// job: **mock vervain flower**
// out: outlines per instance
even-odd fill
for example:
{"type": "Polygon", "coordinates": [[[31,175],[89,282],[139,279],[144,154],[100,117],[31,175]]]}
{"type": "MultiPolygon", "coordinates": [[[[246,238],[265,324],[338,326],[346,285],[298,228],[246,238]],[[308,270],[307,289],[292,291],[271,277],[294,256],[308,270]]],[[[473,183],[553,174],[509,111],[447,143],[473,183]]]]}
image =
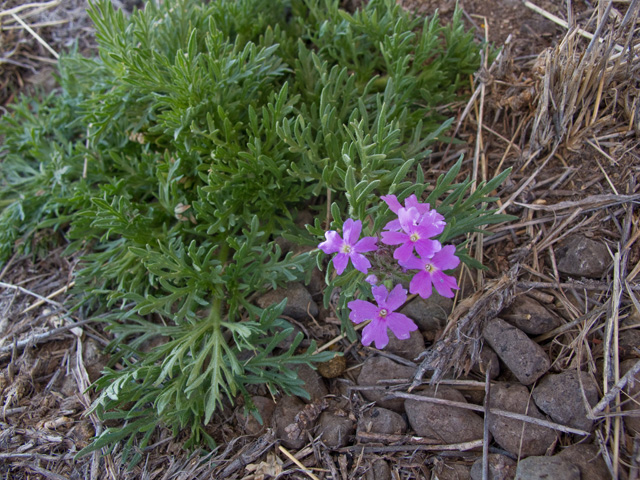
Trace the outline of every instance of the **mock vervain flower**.
{"type": "Polygon", "coordinates": [[[410,259],[414,250],[422,257],[427,258],[431,257],[441,249],[441,244],[431,238],[441,233],[444,229],[444,222],[440,222],[437,218],[437,212],[433,210],[421,215],[418,209],[414,207],[407,208],[400,208],[398,211],[398,219],[402,231],[398,232],[394,231],[390,231],[382,232],[382,242],[388,245],[402,245],[394,251],[393,257],[401,262],[406,261],[410,259]]]}
{"type": "Polygon", "coordinates": [[[326,240],[318,245],[318,248],[326,254],[337,253],[333,258],[333,263],[337,273],[342,274],[346,267],[350,258],[356,270],[366,274],[371,265],[370,261],[361,253],[363,253],[377,250],[377,237],[365,237],[359,240],[360,235],[362,228],[362,222],[359,220],[348,219],[344,222],[343,229],[343,238],[335,231],[329,231],[325,233],[326,240]]]}
{"type": "Polygon", "coordinates": [[[453,290],[459,289],[456,279],[452,276],[444,274],[443,270],[449,270],[457,267],[461,261],[455,254],[456,247],[452,245],[446,245],[438,252],[434,254],[432,258],[419,258],[412,256],[407,260],[399,263],[404,267],[410,270],[420,270],[415,274],[410,283],[410,293],[419,295],[425,299],[431,296],[434,285],[440,295],[450,298],[454,297],[453,290]]]}
{"type": "Polygon", "coordinates": [[[354,300],[348,303],[348,307],[351,311],[349,315],[350,320],[357,324],[367,320],[372,320],[363,330],[362,339],[363,345],[367,346],[374,342],[376,348],[383,349],[389,342],[387,327],[391,330],[398,339],[408,339],[411,332],[417,330],[417,326],[410,318],[403,314],[394,312],[403,305],[407,297],[407,291],[398,285],[389,293],[384,285],[372,287],[372,293],[378,305],[362,300],[354,300]]]}
{"type": "MultiPolygon", "coordinates": [[[[418,224],[426,214],[430,215],[433,223],[444,228],[445,224],[445,220],[443,216],[435,211],[430,209],[430,205],[427,203],[422,203],[418,201],[416,195],[413,194],[405,199],[405,209],[416,208],[420,215],[418,219],[418,224]]],[[[379,197],[388,205],[390,210],[398,215],[401,208],[403,208],[395,195],[387,195],[379,197]]],[[[389,222],[385,225],[384,230],[397,231],[402,229],[398,218],[389,222]]]]}

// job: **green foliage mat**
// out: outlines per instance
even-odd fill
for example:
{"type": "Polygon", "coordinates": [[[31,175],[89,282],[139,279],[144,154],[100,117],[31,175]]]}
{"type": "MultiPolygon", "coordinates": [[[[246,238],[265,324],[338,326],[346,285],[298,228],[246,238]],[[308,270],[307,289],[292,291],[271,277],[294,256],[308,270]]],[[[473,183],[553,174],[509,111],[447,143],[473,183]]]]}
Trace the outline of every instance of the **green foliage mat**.
{"type": "MultiPolygon", "coordinates": [[[[340,228],[346,215],[379,227],[388,211],[378,195],[422,195],[426,187],[420,163],[429,154],[427,147],[449,127],[441,108],[457,100],[469,76],[480,66],[480,50],[456,15],[451,25],[412,16],[389,0],[373,0],[353,15],[339,9],[337,0],[245,0],[204,3],[194,0],[151,3],[128,18],[101,0],[90,7],[100,46],[99,59],[68,55],[59,64],[60,89],[45,98],[22,98],[1,121],[0,257],[4,261],[17,250],[46,255],[50,244],[41,240],[44,231],[82,259],[76,280],[75,308],[87,316],[102,314],[114,338],[109,348],[112,365],[119,363],[125,368],[107,370],[94,387],[101,393],[93,408],[102,419],[118,420],[120,426],[106,429],[83,453],[123,441],[133,463],[141,457],[130,446],[145,447],[158,424],[189,432],[188,447],[213,442],[203,428],[224,399],[244,395],[251,406],[247,388],[258,383],[289,394],[306,395],[290,366],[328,359],[328,354],[315,354],[315,344],[300,352],[301,333],[287,350],[278,348],[293,328],[280,317],[285,302],[262,310],[251,303],[250,296],[310,275],[316,253],[284,256],[273,240],[282,235],[299,244],[316,245],[325,228],[340,228]],[[295,225],[296,213],[309,208],[317,218],[307,232],[295,225]],[[165,341],[149,351],[149,342],[160,337],[165,341]]],[[[460,163],[441,180],[429,199],[447,217],[446,239],[459,237],[486,224],[506,219],[486,209],[487,195],[504,179],[505,173],[468,195],[470,182],[453,185],[460,163]]],[[[340,286],[352,296],[357,295],[357,279],[344,277],[340,286]]]]}

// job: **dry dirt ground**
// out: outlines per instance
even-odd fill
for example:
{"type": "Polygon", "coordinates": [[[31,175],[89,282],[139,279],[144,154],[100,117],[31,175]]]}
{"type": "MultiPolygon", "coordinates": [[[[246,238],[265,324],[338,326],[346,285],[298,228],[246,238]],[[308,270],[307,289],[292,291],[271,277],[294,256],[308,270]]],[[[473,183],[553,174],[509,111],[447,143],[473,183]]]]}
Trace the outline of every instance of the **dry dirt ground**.
{"type": "MultiPolygon", "coordinates": [[[[482,180],[511,165],[514,173],[498,193],[500,209],[520,219],[510,224],[492,226],[493,235],[471,239],[472,253],[489,268],[485,273],[463,272],[467,302],[459,300],[444,329],[427,343],[431,358],[443,371],[468,367],[474,346],[455,339],[473,337],[479,327],[525,290],[563,321],[561,326],[535,339],[551,358],[553,372],[581,369],[593,376],[598,386],[597,422],[587,441],[599,451],[612,478],[639,479],[640,437],[627,420],[638,415],[639,405],[628,401],[619,367],[625,359],[638,366],[640,340],[638,191],[640,115],[638,95],[640,73],[637,49],[601,63],[618,52],[605,52],[606,42],[591,42],[546,18],[552,15],[593,34],[600,18],[619,25],[630,7],[637,10],[626,33],[604,28],[599,37],[638,47],[637,1],[619,0],[605,12],[607,1],[538,2],[539,11],[518,0],[460,0],[467,22],[479,38],[504,47],[498,58],[470,80],[471,101],[456,106],[458,146],[438,145],[427,169],[434,178],[464,152],[466,173],[482,180]],[[558,270],[559,249],[572,234],[595,240],[608,247],[605,270],[596,278],[586,279],[558,270]],[[625,402],[636,414],[620,407],[625,402]]],[[[98,375],[106,360],[101,351],[110,338],[99,325],[87,324],[71,329],[64,327],[66,289],[72,284],[75,259],[62,257],[55,248],[43,260],[14,256],[0,274],[0,477],[8,479],[49,479],[334,478],[392,478],[396,479],[469,478],[469,467],[484,454],[479,448],[418,445],[415,435],[402,435],[368,444],[366,450],[356,437],[345,447],[329,448],[316,437],[297,450],[281,447],[269,431],[248,436],[231,407],[211,423],[211,433],[220,443],[220,449],[208,453],[183,451],[180,438],[162,430],[144,453],[142,462],[129,472],[119,462],[120,451],[74,459],[74,453],[86,446],[101,422],[84,414],[94,395],[85,389],[98,375]],[[387,469],[371,477],[374,468],[382,459],[387,469]]],[[[81,0],[28,6],[19,1],[6,1],[0,12],[0,101],[3,105],[32,84],[50,86],[54,55],[25,30],[11,13],[23,16],[56,52],[68,48],[74,38],[87,53],[92,50],[92,31],[81,0]]],[[[377,353],[342,340],[334,344],[346,355],[346,369],[340,377],[326,382],[330,393],[336,394],[342,381],[354,385],[364,360],[377,353]]],[[[456,2],[448,0],[399,0],[404,7],[429,15],[437,8],[444,18],[450,17],[456,2]]],[[[338,326],[330,322],[320,327],[311,321],[302,326],[322,344],[338,337],[338,326]]],[[[346,416],[357,420],[366,402],[357,389],[348,391],[346,416]]],[[[563,432],[547,454],[552,455],[583,438],[563,432]]],[[[484,377],[475,376],[475,384],[483,385],[484,377]]],[[[492,453],[501,451],[491,443],[492,453]]]]}

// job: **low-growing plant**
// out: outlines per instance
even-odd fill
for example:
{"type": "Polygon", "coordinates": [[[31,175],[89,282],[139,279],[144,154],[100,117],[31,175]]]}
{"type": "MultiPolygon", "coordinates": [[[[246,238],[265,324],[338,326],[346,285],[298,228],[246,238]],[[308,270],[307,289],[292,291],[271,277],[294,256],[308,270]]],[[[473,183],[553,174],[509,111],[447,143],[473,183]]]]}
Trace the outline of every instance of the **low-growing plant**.
{"type": "MultiPolygon", "coordinates": [[[[352,15],[340,9],[336,0],[242,0],[150,2],[127,18],[106,0],[98,0],[89,8],[100,47],[98,59],[69,54],[59,62],[60,90],[41,98],[22,98],[1,120],[0,254],[5,261],[15,250],[44,254],[39,239],[48,232],[81,260],[75,275],[74,308],[85,316],[102,314],[112,335],[109,366],[93,387],[100,393],[91,410],[104,420],[118,420],[119,426],[105,429],[83,453],[124,442],[125,459],[135,463],[159,424],[189,432],[187,446],[215,443],[204,428],[224,402],[242,395],[251,410],[250,385],[265,384],[271,391],[307,396],[291,367],[329,359],[332,353],[317,353],[314,341],[301,350],[302,333],[286,348],[279,347],[294,329],[281,315],[285,302],[262,309],[251,302],[255,295],[295,280],[308,280],[315,262],[323,268],[321,250],[298,254],[282,252],[275,240],[282,236],[299,245],[317,245],[327,230],[343,230],[343,217],[360,222],[367,234],[376,235],[389,220],[389,209],[379,195],[392,195],[400,202],[413,195],[431,205],[447,221],[437,236],[440,243],[456,241],[456,256],[473,266],[464,248],[464,235],[507,218],[489,209],[490,194],[505,178],[507,171],[470,193],[471,181],[456,182],[461,160],[428,193],[421,164],[429,156],[428,148],[452,123],[444,117],[442,107],[462,98],[466,79],[479,67],[479,47],[463,28],[458,11],[449,25],[410,14],[390,0],[372,0],[352,15]],[[306,230],[294,222],[298,213],[310,210],[316,219],[306,230]]],[[[346,334],[355,339],[347,304],[372,293],[361,271],[350,269],[336,278],[327,272],[326,303],[334,288],[341,288],[339,311],[346,334]]]]}

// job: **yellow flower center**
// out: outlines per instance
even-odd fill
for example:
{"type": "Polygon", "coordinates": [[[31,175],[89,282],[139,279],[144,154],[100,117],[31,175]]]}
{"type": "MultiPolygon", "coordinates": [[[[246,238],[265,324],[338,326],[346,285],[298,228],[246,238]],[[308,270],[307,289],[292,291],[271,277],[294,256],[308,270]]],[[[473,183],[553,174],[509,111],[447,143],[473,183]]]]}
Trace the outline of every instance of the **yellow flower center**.
{"type": "Polygon", "coordinates": [[[346,254],[350,254],[352,249],[350,245],[346,244],[343,244],[341,248],[341,252],[346,254]]]}
{"type": "Polygon", "coordinates": [[[388,313],[387,309],[383,308],[379,311],[379,316],[384,318],[385,317],[386,317],[388,313]]]}
{"type": "Polygon", "coordinates": [[[420,238],[418,234],[417,233],[414,233],[410,236],[410,240],[413,242],[415,242],[419,240],[420,238]]]}
{"type": "Polygon", "coordinates": [[[424,268],[428,272],[433,272],[435,269],[435,267],[431,264],[427,263],[424,268]]]}

